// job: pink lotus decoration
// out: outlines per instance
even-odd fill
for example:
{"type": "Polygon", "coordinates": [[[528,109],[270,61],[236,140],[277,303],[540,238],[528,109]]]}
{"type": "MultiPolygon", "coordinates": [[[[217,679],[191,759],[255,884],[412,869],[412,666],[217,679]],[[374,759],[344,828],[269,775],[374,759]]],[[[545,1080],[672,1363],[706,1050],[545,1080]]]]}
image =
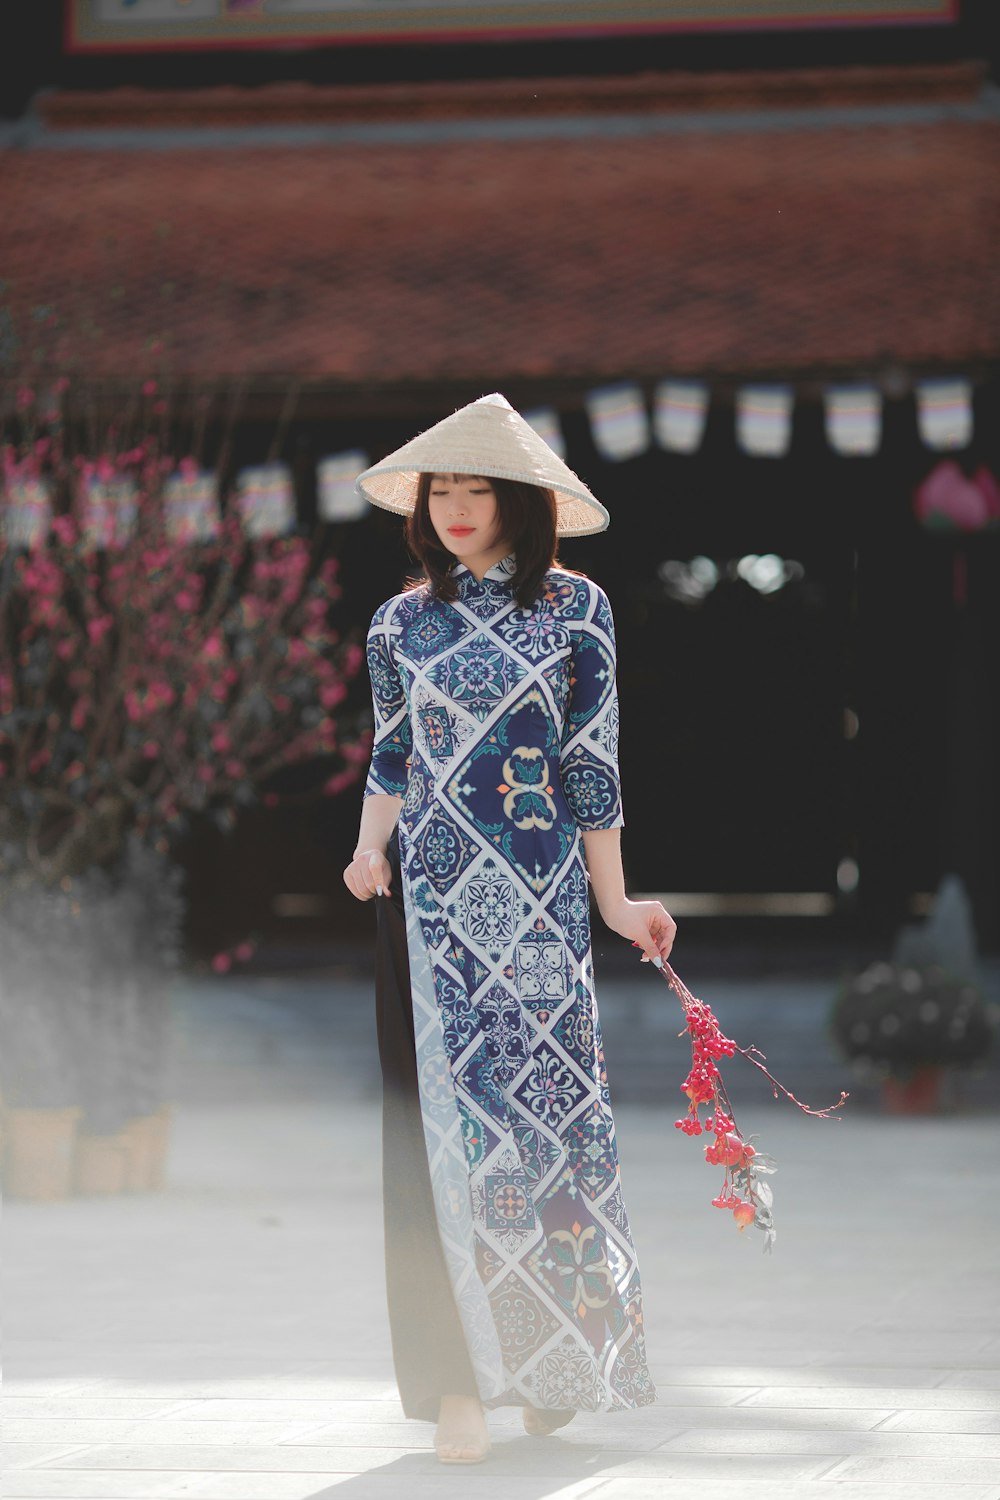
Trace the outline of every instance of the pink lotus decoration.
{"type": "Polygon", "coordinates": [[[981,465],[968,478],[954,459],[944,459],[936,465],[914,492],[913,507],[917,519],[927,528],[973,532],[1000,525],[1000,485],[985,465],[981,465]]]}

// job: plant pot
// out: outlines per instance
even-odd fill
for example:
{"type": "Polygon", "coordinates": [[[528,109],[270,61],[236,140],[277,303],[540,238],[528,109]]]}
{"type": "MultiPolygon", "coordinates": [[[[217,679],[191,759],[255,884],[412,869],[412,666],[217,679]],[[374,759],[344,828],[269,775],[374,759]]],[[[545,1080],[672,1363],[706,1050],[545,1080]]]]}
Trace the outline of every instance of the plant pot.
{"type": "Polygon", "coordinates": [[[125,1171],[124,1190],[129,1192],[161,1189],[164,1185],[171,1113],[171,1106],[164,1104],[155,1112],[130,1118],[122,1130],[122,1138],[126,1141],[128,1149],[125,1171]]]}
{"type": "Polygon", "coordinates": [[[120,1193],[125,1185],[127,1163],[130,1151],[129,1143],[124,1131],[111,1135],[94,1135],[82,1133],[77,1136],[73,1173],[73,1186],[76,1193],[83,1195],[110,1195],[120,1193]]]}
{"type": "Polygon", "coordinates": [[[899,1115],[932,1114],[940,1112],[940,1098],[945,1069],[937,1063],[918,1067],[909,1079],[901,1079],[890,1076],[883,1080],[882,1095],[884,1108],[887,1113],[899,1115]]]}
{"type": "Polygon", "coordinates": [[[122,1188],[124,1192],[135,1192],[144,1191],[148,1187],[150,1150],[149,1145],[148,1116],[136,1116],[128,1120],[120,1133],[125,1146],[122,1188]]]}
{"type": "Polygon", "coordinates": [[[148,1173],[147,1186],[151,1189],[158,1190],[165,1186],[172,1106],[165,1103],[155,1112],[147,1117],[148,1163],[148,1173]]]}
{"type": "Polygon", "coordinates": [[[125,1170],[124,1190],[128,1192],[142,1191],[163,1185],[166,1127],[168,1122],[164,1110],[130,1118],[121,1132],[128,1146],[125,1170]]]}
{"type": "Polygon", "coordinates": [[[18,1106],[4,1109],[4,1128],[3,1176],[5,1192],[13,1199],[52,1200],[67,1197],[72,1183],[75,1139],[81,1108],[75,1105],[56,1108],[18,1106]]]}

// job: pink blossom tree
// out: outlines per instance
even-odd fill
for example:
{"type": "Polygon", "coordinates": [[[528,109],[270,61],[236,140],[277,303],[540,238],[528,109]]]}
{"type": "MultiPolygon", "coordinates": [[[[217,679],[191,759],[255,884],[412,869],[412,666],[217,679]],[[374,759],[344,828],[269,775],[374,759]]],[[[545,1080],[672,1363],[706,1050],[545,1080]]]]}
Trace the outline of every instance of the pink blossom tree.
{"type": "Polygon", "coordinates": [[[278,800],[270,786],[279,770],[306,763],[315,768],[315,787],[299,796],[333,795],[357,779],[370,751],[370,731],[356,712],[344,716],[348,686],[363,660],[363,645],[333,629],[328,611],[340,594],[337,559],[318,560],[316,547],[304,535],[250,536],[234,502],[186,541],[171,518],[168,484],[194,482],[201,468],[194,456],[172,457],[167,407],[156,380],[143,380],[127,424],[117,418],[95,433],[93,422],[73,424],[73,392],[66,378],[54,382],[43,399],[22,382],[7,402],[0,444],[0,877],[52,885],[115,856],[130,828],[164,853],[194,814],[230,827],[241,804],[278,800]],[[90,452],[71,452],[68,432],[89,430],[90,452]]]}

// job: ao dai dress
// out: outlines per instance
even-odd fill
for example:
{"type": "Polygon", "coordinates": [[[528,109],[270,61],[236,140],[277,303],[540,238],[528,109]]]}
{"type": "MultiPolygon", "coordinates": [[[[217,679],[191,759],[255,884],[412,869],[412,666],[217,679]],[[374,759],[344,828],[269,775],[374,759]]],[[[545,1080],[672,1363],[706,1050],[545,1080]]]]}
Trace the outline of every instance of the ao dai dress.
{"type": "Polygon", "coordinates": [[[594,989],[587,875],[581,831],[624,825],[617,757],[618,727],[614,625],[608,597],[594,581],[560,568],[548,569],[534,605],[523,609],[512,591],[513,553],[478,578],[456,561],[457,600],[441,601],[426,585],[395,595],[377,609],[368,632],[367,655],[373,693],[375,736],[365,794],[388,793],[404,797],[397,827],[421,1123],[436,1225],[472,1371],[484,1404],[603,1410],[634,1408],[656,1400],[644,1354],[641,1283],[623,1196],[594,989]]]}

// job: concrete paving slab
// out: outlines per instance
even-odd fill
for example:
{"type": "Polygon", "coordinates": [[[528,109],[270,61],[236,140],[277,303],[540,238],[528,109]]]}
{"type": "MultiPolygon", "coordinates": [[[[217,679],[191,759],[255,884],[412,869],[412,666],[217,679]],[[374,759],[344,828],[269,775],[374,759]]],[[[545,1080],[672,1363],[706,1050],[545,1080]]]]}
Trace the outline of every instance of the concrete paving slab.
{"type": "MultiPolygon", "coordinates": [[[[185,1400],[171,1409],[172,1418],[196,1417],[200,1420],[221,1420],[242,1421],[286,1419],[290,1422],[335,1422],[345,1425],[376,1425],[405,1420],[394,1393],[392,1401],[354,1401],[311,1398],[287,1398],[277,1395],[254,1397],[231,1397],[219,1396],[185,1400]]],[[[413,1432],[412,1424],[407,1424],[409,1431],[413,1432]]]]}
{"type": "Polygon", "coordinates": [[[877,1457],[866,1456],[846,1458],[825,1477],[832,1482],[847,1479],[877,1484],[908,1481],[921,1483],[925,1486],[964,1483],[996,1486],[998,1468],[996,1460],[991,1458],[957,1458],[877,1457]]]}
{"type": "MultiPolygon", "coordinates": [[[[869,1483],[831,1482],[825,1476],[816,1481],[797,1481],[791,1484],[766,1480],[740,1479],[738,1489],[740,1500],[799,1500],[998,1500],[1000,1493],[996,1487],[959,1484],[933,1484],[880,1482],[877,1486],[869,1483]]],[[[598,1500],[666,1500],[662,1489],[654,1482],[615,1479],[608,1482],[598,1491],[598,1500]]],[[[731,1482],[698,1484],[697,1500],[733,1500],[734,1488],[731,1482]]],[[[338,1500],[344,1495],[342,1489],[338,1494],[338,1500]]]]}
{"type": "MultiPolygon", "coordinates": [[[[231,1474],[190,1472],[183,1476],[183,1500],[320,1500],[335,1493],[337,1500],[393,1500],[400,1494],[403,1475],[365,1475],[359,1479],[335,1473],[271,1473],[231,1474]]],[[[103,1489],[101,1475],[53,1474],[54,1488],[36,1488],[36,1475],[18,1476],[17,1487],[9,1492],[10,1500],[176,1500],[179,1476],[171,1471],[108,1475],[103,1489]]],[[[408,1471],[405,1481],[407,1500],[440,1500],[443,1495],[453,1494],[471,1500],[497,1500],[496,1475],[487,1476],[477,1469],[446,1470],[430,1458],[419,1472],[408,1471]]],[[[505,1476],[503,1500],[584,1500],[603,1492],[605,1481],[591,1478],[554,1487],[551,1482],[505,1476]]]]}
{"type": "Polygon", "coordinates": [[[5,1424],[21,1420],[78,1420],[90,1418],[105,1419],[112,1416],[118,1419],[147,1418],[179,1414],[183,1403],[153,1396],[122,1396],[109,1403],[106,1397],[82,1395],[48,1395],[42,1396],[14,1395],[4,1392],[3,1403],[5,1424]]]}
{"type": "Polygon", "coordinates": [[[258,1420],[247,1422],[218,1420],[208,1421],[118,1419],[111,1416],[102,1419],[60,1420],[5,1420],[5,1435],[9,1442],[29,1441],[95,1444],[154,1445],[168,1443],[181,1447],[206,1443],[240,1447],[250,1444],[308,1441],[306,1434],[312,1431],[315,1423],[258,1420]]]}
{"type": "Polygon", "coordinates": [[[0,1450],[0,1461],[4,1475],[9,1471],[47,1463],[73,1454],[83,1449],[84,1445],[38,1441],[16,1442],[5,1438],[0,1450]]]}
{"type": "MultiPolygon", "coordinates": [[[[1000,1412],[962,1410],[960,1413],[951,1409],[940,1411],[927,1410],[919,1411],[904,1410],[892,1413],[882,1425],[885,1431],[969,1433],[1000,1433],[1000,1412]]],[[[828,1426],[829,1416],[828,1412],[824,1416],[824,1424],[828,1426]]]]}
{"type": "Polygon", "coordinates": [[[772,1406],[820,1409],[841,1406],[863,1408],[867,1405],[882,1407],[890,1406],[915,1410],[951,1410],[955,1411],[982,1410],[995,1413],[1000,1407],[996,1391],[990,1390],[936,1388],[932,1390],[916,1387],[834,1387],[814,1388],[792,1387],[769,1387],[749,1395],[743,1404],[748,1407],[772,1406]]]}
{"type": "Polygon", "coordinates": [[[5,1476],[4,1492],[5,1500],[149,1500],[153,1497],[166,1497],[176,1490],[177,1475],[167,1474],[88,1474],[75,1471],[34,1471],[26,1470],[5,1476]]]}
{"type": "Polygon", "coordinates": [[[728,1430],[721,1428],[685,1431],[659,1445],[658,1452],[679,1453],[805,1454],[868,1455],[879,1457],[976,1458],[1000,1459],[1000,1438],[991,1434],[978,1435],[923,1431],[891,1432],[883,1428],[876,1431],[826,1431],[825,1424],[820,1430],[728,1430]]]}
{"type": "MultiPolygon", "coordinates": [[[[712,1408],[688,1406],[669,1409],[671,1425],[683,1424],[681,1431],[697,1430],[708,1434],[718,1431],[741,1433],[777,1429],[793,1431],[814,1429],[820,1419],[824,1430],[859,1433],[876,1429],[896,1414],[889,1408],[856,1409],[844,1408],[820,1408],[822,1418],[817,1418],[817,1408],[793,1409],[777,1407],[743,1406],[712,1408]]],[[[660,1403],[640,1413],[628,1414],[629,1427],[639,1426],[644,1436],[665,1438],[665,1416],[660,1403]],[[639,1420],[648,1413],[647,1422],[639,1420]]],[[[595,1419],[578,1420],[574,1424],[574,1433],[584,1431],[600,1442],[607,1427],[595,1419]]]]}
{"type": "Polygon", "coordinates": [[[633,1455],[605,1453],[601,1447],[563,1442],[558,1450],[542,1456],[520,1444],[511,1444],[506,1451],[497,1455],[496,1467],[498,1480],[505,1480],[508,1473],[557,1480],[563,1473],[569,1478],[583,1466],[608,1479],[653,1479],[662,1484],[679,1484],[696,1488],[703,1482],[727,1479],[732,1484],[750,1478],[774,1480],[806,1480],[818,1478],[829,1467],[830,1459],[795,1455],[736,1455],[732,1454],[684,1455],[656,1451],[633,1455]]]}
{"type": "Polygon", "coordinates": [[[942,1384],[950,1372],[943,1366],[920,1369],[898,1365],[889,1367],[863,1366],[830,1368],[812,1365],[750,1366],[685,1365],[663,1367],[653,1364],[651,1370],[658,1386],[691,1385],[719,1386],[724,1388],[729,1385],[756,1386],[767,1385],[817,1387],[834,1385],[839,1386],[854,1380],[863,1385],[907,1386],[918,1385],[932,1388],[942,1384]]]}

